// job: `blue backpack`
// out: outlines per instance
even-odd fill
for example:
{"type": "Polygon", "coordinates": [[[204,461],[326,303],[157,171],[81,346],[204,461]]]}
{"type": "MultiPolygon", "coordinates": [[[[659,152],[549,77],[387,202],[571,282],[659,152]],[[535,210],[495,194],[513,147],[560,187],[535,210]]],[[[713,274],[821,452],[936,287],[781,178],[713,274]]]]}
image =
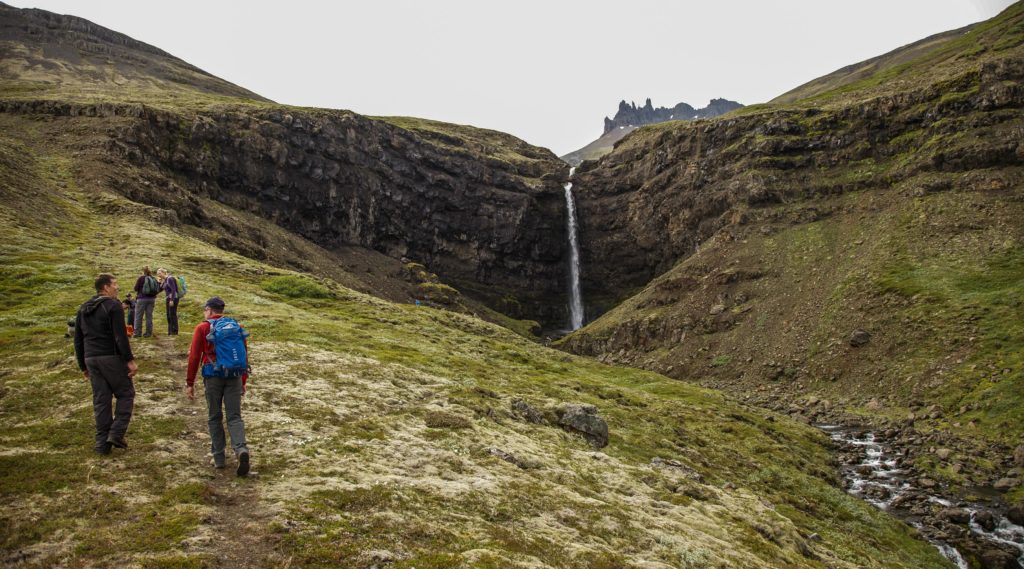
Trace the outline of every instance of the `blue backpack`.
{"type": "Polygon", "coordinates": [[[214,343],[216,362],[205,364],[202,369],[203,377],[237,378],[247,373],[249,369],[245,344],[245,339],[250,335],[234,319],[227,317],[222,317],[208,320],[211,330],[207,337],[207,341],[214,343]]]}

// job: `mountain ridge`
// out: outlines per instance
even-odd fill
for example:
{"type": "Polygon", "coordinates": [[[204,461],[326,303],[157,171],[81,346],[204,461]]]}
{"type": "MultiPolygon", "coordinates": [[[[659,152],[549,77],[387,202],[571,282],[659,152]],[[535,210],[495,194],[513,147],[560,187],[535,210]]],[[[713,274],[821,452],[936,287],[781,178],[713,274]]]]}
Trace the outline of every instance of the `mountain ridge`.
{"type": "Polygon", "coordinates": [[[604,117],[604,131],[598,139],[580,149],[559,158],[573,166],[577,166],[585,160],[595,160],[611,151],[617,142],[640,126],[673,120],[694,120],[718,116],[743,107],[743,105],[726,99],[712,99],[707,106],[697,109],[686,103],[679,103],[671,108],[660,107],[654,108],[649,97],[641,108],[634,103],[627,104],[625,100],[620,101],[618,109],[613,118],[604,117]]]}

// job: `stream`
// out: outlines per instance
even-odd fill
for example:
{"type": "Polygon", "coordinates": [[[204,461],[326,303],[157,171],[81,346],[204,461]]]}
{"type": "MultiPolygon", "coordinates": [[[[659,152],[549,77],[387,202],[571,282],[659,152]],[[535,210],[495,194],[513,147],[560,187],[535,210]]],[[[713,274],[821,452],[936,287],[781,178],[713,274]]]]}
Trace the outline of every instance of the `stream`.
{"type": "Polygon", "coordinates": [[[915,527],[947,558],[961,569],[970,568],[966,555],[973,554],[981,558],[983,567],[1013,567],[1014,556],[1018,568],[1024,567],[1024,527],[1012,523],[1001,509],[984,504],[950,499],[939,495],[932,489],[914,487],[914,474],[901,467],[904,459],[903,453],[867,430],[837,425],[816,425],[830,436],[838,448],[842,462],[840,470],[848,493],[864,500],[915,527]]]}

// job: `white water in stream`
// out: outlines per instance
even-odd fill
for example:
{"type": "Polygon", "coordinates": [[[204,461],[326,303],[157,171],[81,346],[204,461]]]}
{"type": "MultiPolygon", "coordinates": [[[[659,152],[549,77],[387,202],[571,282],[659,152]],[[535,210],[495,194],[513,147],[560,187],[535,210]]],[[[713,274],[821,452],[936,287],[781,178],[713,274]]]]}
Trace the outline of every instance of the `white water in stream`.
{"type": "MultiPolygon", "coordinates": [[[[859,466],[866,466],[869,473],[860,472],[858,468],[849,469],[846,473],[849,493],[863,499],[883,510],[887,510],[896,498],[914,489],[903,477],[904,473],[895,458],[885,456],[883,444],[869,431],[860,438],[838,425],[817,425],[834,440],[864,450],[864,456],[859,466]],[[871,486],[884,488],[886,492],[872,494],[869,490],[871,486]]],[[[1004,517],[1000,517],[992,531],[988,531],[974,520],[980,509],[977,505],[963,503],[961,507],[970,513],[970,530],[991,540],[1012,546],[1021,552],[1017,562],[1024,566],[1024,527],[1016,525],[1004,517]]],[[[939,541],[932,541],[933,545],[960,569],[969,569],[969,564],[957,549],[949,544],[939,541]]],[[[934,496],[928,496],[929,501],[948,507],[953,505],[950,501],[934,496]]],[[[922,524],[911,522],[919,530],[922,524]]]]}
{"type": "MultiPolygon", "coordinates": [[[[579,246],[578,242],[576,214],[572,190],[572,182],[568,182],[564,185],[567,210],[567,231],[570,249],[570,288],[569,293],[570,329],[574,331],[582,327],[584,318],[580,284],[579,246]]],[[[574,166],[570,171],[570,179],[575,170],[574,166]]]]}

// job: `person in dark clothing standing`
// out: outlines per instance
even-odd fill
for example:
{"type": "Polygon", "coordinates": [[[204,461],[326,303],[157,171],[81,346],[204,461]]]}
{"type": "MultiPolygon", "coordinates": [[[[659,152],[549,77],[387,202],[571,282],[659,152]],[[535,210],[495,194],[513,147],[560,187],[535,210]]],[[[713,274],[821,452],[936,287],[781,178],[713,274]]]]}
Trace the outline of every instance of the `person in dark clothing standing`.
{"type": "Polygon", "coordinates": [[[119,288],[116,278],[110,274],[104,273],[97,276],[94,283],[97,294],[81,306],[76,316],[74,341],[76,357],[80,369],[92,385],[96,434],[95,451],[100,454],[109,454],[112,447],[127,448],[127,443],[124,438],[132,415],[135,391],[132,381],[138,370],[132,353],[125,325],[125,316],[121,303],[117,300],[119,288]],[[116,408],[112,409],[112,398],[116,398],[116,408]]]}
{"type": "Polygon", "coordinates": [[[143,335],[147,337],[153,336],[153,313],[156,297],[160,291],[160,286],[156,279],[153,275],[149,266],[144,266],[142,275],[137,280],[133,289],[137,295],[134,325],[134,337],[138,338],[143,335]],[[146,328],[144,335],[142,328],[143,318],[145,318],[146,328]]]}
{"type": "Polygon", "coordinates": [[[178,335],[178,325],[177,308],[179,295],[177,281],[173,275],[165,269],[161,268],[157,272],[158,279],[161,283],[161,289],[165,294],[165,302],[168,327],[168,335],[178,335]]]}
{"type": "Polygon", "coordinates": [[[225,451],[226,443],[223,423],[225,414],[233,449],[238,459],[237,476],[246,476],[250,468],[250,452],[247,446],[243,421],[241,415],[241,400],[245,393],[248,376],[248,345],[245,338],[248,334],[233,320],[223,316],[225,305],[223,300],[216,296],[209,299],[204,306],[204,320],[196,326],[189,352],[186,380],[186,394],[191,401],[195,396],[194,383],[197,372],[202,369],[206,397],[208,405],[208,427],[211,437],[211,451],[214,467],[220,469],[225,468],[225,451]],[[216,343],[218,334],[213,328],[218,323],[223,324],[227,323],[242,344],[237,350],[244,361],[244,366],[237,373],[222,373],[217,370],[218,364],[225,365],[224,361],[218,362],[216,343]]]}
{"type": "Polygon", "coordinates": [[[134,298],[133,300],[130,291],[123,300],[122,304],[125,309],[127,318],[126,319],[126,325],[134,327],[134,323],[135,309],[136,303],[134,298]]]}

